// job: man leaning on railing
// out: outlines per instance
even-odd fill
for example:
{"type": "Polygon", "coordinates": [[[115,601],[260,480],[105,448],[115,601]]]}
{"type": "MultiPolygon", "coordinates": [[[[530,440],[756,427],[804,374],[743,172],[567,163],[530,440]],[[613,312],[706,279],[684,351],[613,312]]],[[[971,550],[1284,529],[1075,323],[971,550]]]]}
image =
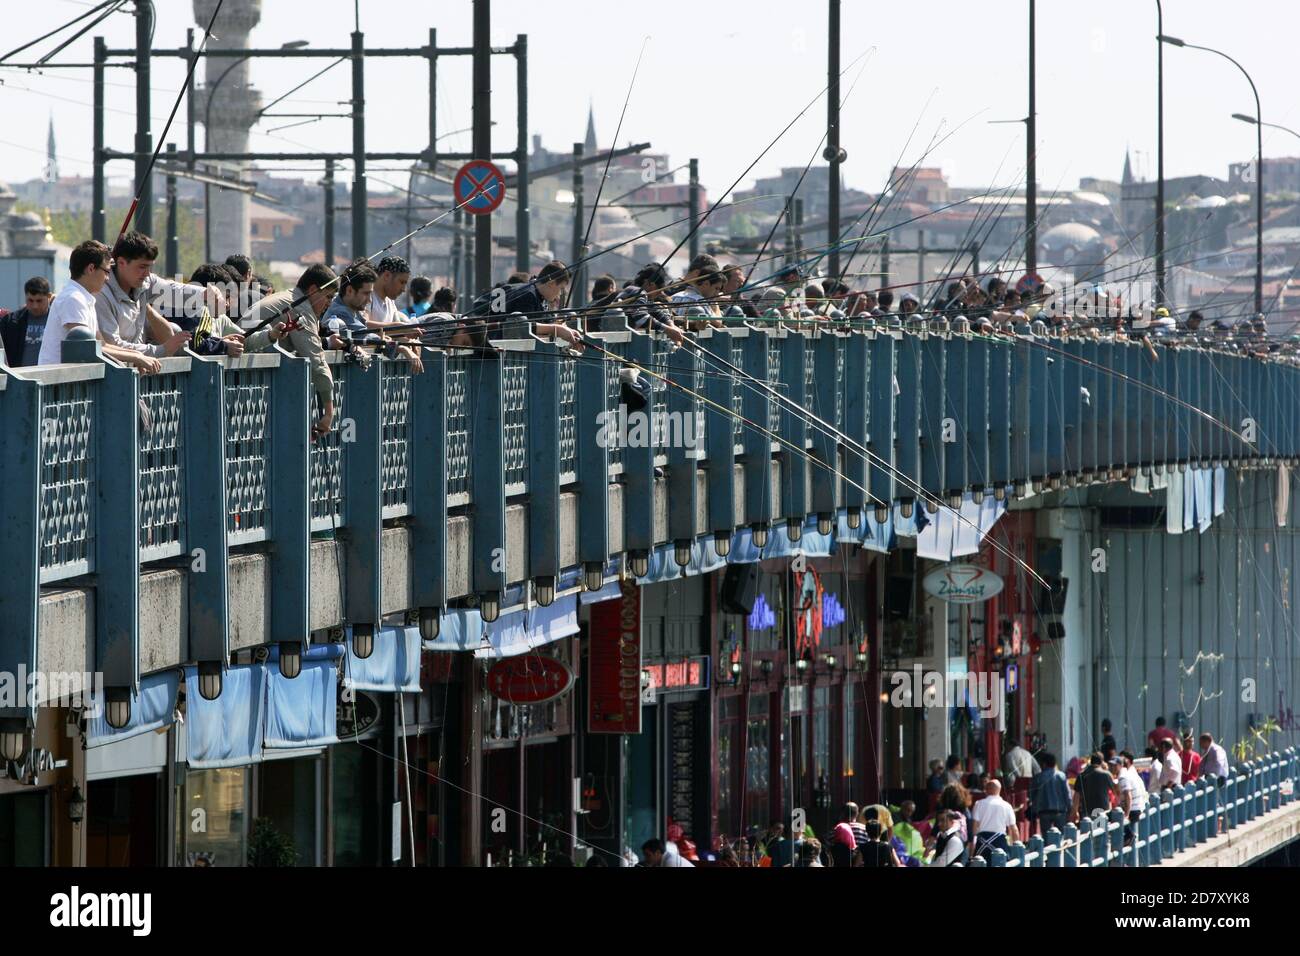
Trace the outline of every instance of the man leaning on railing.
{"type": "Polygon", "coordinates": [[[309,267],[302,275],[294,289],[265,297],[253,306],[248,315],[248,321],[255,325],[267,322],[267,326],[247,335],[244,348],[249,352],[266,351],[276,342],[293,353],[310,361],[312,386],[322,411],[312,430],[314,437],[322,437],[330,431],[334,415],[332,374],[323,354],[324,346],[321,337],[320,318],[329,307],[337,277],[329,266],[319,263],[309,267]]]}
{"type": "Polygon", "coordinates": [[[137,369],[143,374],[156,373],[161,367],[157,359],[138,351],[120,347],[107,342],[99,330],[95,297],[103,288],[110,274],[112,258],[109,248],[101,242],[89,239],[73,249],[70,258],[71,281],[54,300],[49,313],[37,365],[61,364],[63,342],[74,333],[100,338],[102,354],[137,369]]]}

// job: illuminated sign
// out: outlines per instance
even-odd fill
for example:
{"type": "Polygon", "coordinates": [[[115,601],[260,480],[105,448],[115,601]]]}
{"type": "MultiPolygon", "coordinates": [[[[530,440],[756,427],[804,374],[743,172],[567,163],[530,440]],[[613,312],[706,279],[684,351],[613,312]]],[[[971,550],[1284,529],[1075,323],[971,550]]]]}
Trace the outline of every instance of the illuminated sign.
{"type": "Polygon", "coordinates": [[[845,610],[834,593],[824,593],[822,607],[822,627],[834,627],[843,623],[846,619],[845,610]]]}
{"type": "Polygon", "coordinates": [[[682,661],[663,664],[649,665],[644,669],[649,676],[649,686],[660,691],[693,690],[707,689],[709,685],[710,670],[708,656],[697,656],[682,661]]]}
{"type": "Polygon", "coordinates": [[[776,623],[775,614],[768,604],[763,593],[758,593],[752,610],[747,619],[747,627],[750,632],[755,632],[774,627],[776,623]]]}

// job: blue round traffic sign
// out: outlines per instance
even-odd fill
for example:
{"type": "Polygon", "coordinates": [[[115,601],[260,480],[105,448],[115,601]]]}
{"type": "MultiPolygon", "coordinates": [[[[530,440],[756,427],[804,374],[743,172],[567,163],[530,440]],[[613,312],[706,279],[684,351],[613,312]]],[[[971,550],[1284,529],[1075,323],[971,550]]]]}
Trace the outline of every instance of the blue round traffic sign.
{"type": "Polygon", "coordinates": [[[506,189],[504,173],[494,164],[486,160],[473,160],[466,163],[456,174],[453,184],[454,197],[457,207],[471,214],[480,215],[490,214],[498,208],[505,198],[506,189]]]}

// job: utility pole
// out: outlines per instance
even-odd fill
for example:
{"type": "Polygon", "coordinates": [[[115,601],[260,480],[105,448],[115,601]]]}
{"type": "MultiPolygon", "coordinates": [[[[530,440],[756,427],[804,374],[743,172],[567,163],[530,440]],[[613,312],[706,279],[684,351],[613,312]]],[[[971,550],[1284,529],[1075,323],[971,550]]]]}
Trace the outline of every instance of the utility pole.
{"type": "Polygon", "coordinates": [[[1165,224],[1164,220],[1165,200],[1163,98],[1163,51],[1165,44],[1159,37],[1163,37],[1163,20],[1161,0],[1156,0],[1158,22],[1157,43],[1157,167],[1155,249],[1156,261],[1156,283],[1155,298],[1157,306],[1164,305],[1166,300],[1165,247],[1165,224]]]}
{"type": "Polygon", "coordinates": [[[795,244],[795,261],[802,259],[802,245],[803,237],[802,233],[803,219],[803,199],[796,196],[793,200],[793,221],[795,244]]]}
{"type": "Polygon", "coordinates": [[[332,268],[336,259],[335,252],[335,161],[331,158],[325,161],[325,173],[323,182],[324,190],[324,263],[332,268]]]}
{"type": "Polygon", "coordinates": [[[107,56],[105,42],[103,36],[95,36],[94,41],[93,98],[93,136],[92,227],[92,238],[102,242],[106,240],[105,176],[103,151],[104,145],[104,73],[107,56]]]}
{"type": "Polygon", "coordinates": [[[889,288],[891,271],[890,266],[890,241],[887,233],[882,239],[881,260],[881,270],[880,284],[882,288],[889,288]]]}
{"type": "Polygon", "coordinates": [[[367,224],[367,209],[368,205],[366,175],[364,92],[364,34],[358,30],[352,33],[352,99],[351,104],[353,135],[353,162],[354,171],[351,201],[352,233],[352,258],[368,255],[367,224]]]}
{"type": "Polygon", "coordinates": [[[166,178],[167,224],[164,267],[166,275],[170,278],[175,276],[180,272],[179,259],[179,245],[177,213],[177,180],[174,171],[176,167],[176,147],[174,143],[168,143],[167,148],[168,170],[166,178]]]}
{"type": "Polygon", "coordinates": [[[136,122],[135,147],[135,186],[140,199],[133,223],[134,228],[149,236],[153,231],[153,200],[147,176],[153,149],[151,127],[150,56],[155,15],[152,0],[136,0],[136,122]]]}
{"type": "Polygon", "coordinates": [[[925,233],[923,229],[918,231],[917,250],[917,271],[918,287],[916,294],[920,303],[928,302],[925,294],[926,273],[925,268],[925,257],[926,253],[925,242],[925,233]]]}
{"type": "Polygon", "coordinates": [[[700,192],[698,162],[698,158],[690,158],[689,163],[689,202],[690,230],[688,252],[692,260],[699,254],[699,230],[697,226],[700,215],[700,192]]]}
{"type": "MultiPolygon", "coordinates": [[[[490,161],[492,157],[491,140],[491,61],[490,36],[491,14],[490,0],[473,0],[473,108],[472,113],[473,135],[473,152],[477,158],[490,161]]],[[[475,219],[474,264],[474,288],[470,290],[471,302],[474,294],[488,289],[492,283],[492,215],[477,215],[475,219]]]]}
{"type": "Polygon", "coordinates": [[[583,142],[574,142],[573,147],[574,166],[572,183],[573,195],[573,230],[571,263],[574,267],[571,279],[571,289],[570,300],[577,308],[586,305],[585,269],[579,264],[585,254],[583,246],[585,213],[584,208],[584,167],[583,160],[585,149],[583,142]]]}
{"type": "Polygon", "coordinates": [[[516,271],[531,272],[531,251],[529,189],[529,151],[527,96],[528,89],[527,68],[527,34],[518,34],[516,44],[517,86],[517,132],[516,155],[517,180],[516,189],[516,271]]]}
{"type": "Polygon", "coordinates": [[[1035,92],[1035,0],[1029,0],[1028,37],[1029,41],[1028,64],[1028,111],[1026,119],[1026,220],[1025,253],[1027,273],[1036,273],[1037,218],[1036,205],[1036,115],[1035,92]]]}
{"type": "Polygon", "coordinates": [[[785,241],[785,265],[791,265],[796,261],[795,246],[794,197],[789,195],[786,200],[786,207],[787,213],[785,219],[786,232],[785,241]]]}
{"type": "MultiPolygon", "coordinates": [[[[829,163],[828,202],[828,243],[838,243],[840,231],[840,105],[841,97],[839,92],[840,60],[840,0],[829,0],[827,128],[827,143],[824,154],[829,163]]],[[[833,245],[828,258],[829,275],[838,277],[840,273],[840,256],[838,247],[833,245]]]]}
{"type": "Polygon", "coordinates": [[[450,280],[452,287],[457,293],[458,297],[464,288],[462,267],[464,242],[463,237],[464,224],[462,210],[456,209],[453,214],[454,231],[451,243],[450,260],[448,268],[450,280]]]}

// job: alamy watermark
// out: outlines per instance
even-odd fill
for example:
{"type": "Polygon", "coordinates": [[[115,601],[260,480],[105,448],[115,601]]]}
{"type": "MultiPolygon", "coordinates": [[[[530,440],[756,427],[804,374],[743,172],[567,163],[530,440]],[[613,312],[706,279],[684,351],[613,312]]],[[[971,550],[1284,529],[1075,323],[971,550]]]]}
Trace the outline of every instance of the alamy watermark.
{"type": "Polygon", "coordinates": [[[898,708],[924,707],[929,708],[974,707],[982,718],[996,720],[1001,713],[1006,692],[1006,682],[1003,674],[987,672],[946,673],[924,669],[918,664],[908,671],[896,671],[889,677],[892,688],[889,699],[891,706],[898,708]]]}
{"type": "Polygon", "coordinates": [[[84,710],[87,717],[96,718],[102,715],[104,695],[104,677],[102,672],[28,671],[21,663],[16,671],[0,671],[0,707],[21,709],[29,707],[64,706],[84,710]]]}
{"type": "Polygon", "coordinates": [[[627,405],[621,403],[616,411],[602,411],[596,415],[597,432],[596,441],[600,448],[627,448],[666,447],[694,450],[701,447],[703,438],[700,418],[695,411],[629,411],[627,405]]]}

